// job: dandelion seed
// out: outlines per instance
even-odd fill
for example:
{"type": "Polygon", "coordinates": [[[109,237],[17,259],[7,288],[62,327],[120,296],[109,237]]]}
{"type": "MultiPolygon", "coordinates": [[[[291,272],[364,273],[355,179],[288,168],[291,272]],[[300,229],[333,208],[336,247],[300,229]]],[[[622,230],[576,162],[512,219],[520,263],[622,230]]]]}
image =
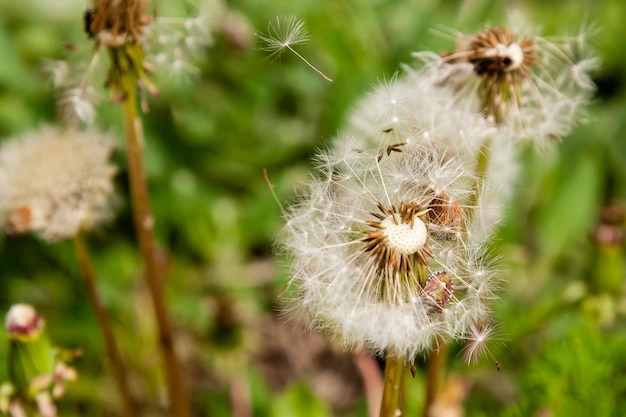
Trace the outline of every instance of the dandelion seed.
{"type": "Polygon", "coordinates": [[[490,345],[494,342],[494,338],[497,332],[497,328],[491,323],[489,319],[479,320],[471,326],[465,338],[466,340],[466,344],[461,353],[465,362],[468,364],[476,363],[480,358],[486,356],[495,361],[499,371],[500,369],[499,362],[495,360],[494,353],[490,345]]]}
{"type": "Polygon", "coordinates": [[[267,34],[262,34],[258,33],[254,34],[263,42],[262,50],[270,52],[270,56],[279,56],[286,48],[330,83],[334,80],[331,79],[313,65],[292,47],[294,45],[306,43],[310,41],[304,21],[297,19],[295,15],[291,15],[282,19],[277,17],[275,24],[271,21],[268,26],[267,34]]]}

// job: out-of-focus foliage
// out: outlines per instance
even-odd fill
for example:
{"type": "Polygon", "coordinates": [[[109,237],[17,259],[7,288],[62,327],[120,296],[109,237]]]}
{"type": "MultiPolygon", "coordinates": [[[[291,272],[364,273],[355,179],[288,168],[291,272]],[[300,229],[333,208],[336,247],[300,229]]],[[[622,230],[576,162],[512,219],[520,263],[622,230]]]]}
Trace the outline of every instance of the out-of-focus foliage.
{"type": "MultiPolygon", "coordinates": [[[[198,61],[200,76],[178,84],[164,81],[161,98],[149,99],[150,111],[145,116],[146,158],[157,236],[169,269],[167,291],[197,415],[231,416],[229,393],[236,381],[246,381],[254,415],[287,416],[366,415],[363,396],[348,389],[353,401],[341,406],[319,387],[330,381],[348,387],[346,373],[359,380],[354,367],[326,366],[337,354],[301,332],[272,337],[276,354],[270,364],[282,373],[261,372],[269,325],[279,290],[287,280],[272,256],[272,243],[282,223],[280,210],[264,180],[262,170],[266,168],[280,200],[289,202],[298,183],[307,178],[311,155],[340,129],[348,109],[378,81],[391,77],[415,50],[452,50],[454,42],[442,33],[478,31],[483,23],[503,23],[508,2],[482,1],[275,1],[244,0],[227,3],[237,21],[217,22],[214,43],[198,61]],[[252,32],[265,31],[270,20],[293,13],[304,20],[313,41],[297,49],[335,81],[328,83],[289,53],[272,62],[256,45],[252,32]],[[235,45],[232,30],[245,41],[235,45]],[[289,352],[289,345],[309,347],[289,352]]],[[[497,305],[500,333],[494,356],[469,367],[452,350],[448,363],[449,373],[467,381],[472,387],[465,405],[469,416],[621,416],[626,388],[620,376],[626,371],[626,307],[624,246],[601,245],[595,237],[604,209],[613,201],[626,201],[626,47],[626,7],[622,0],[572,1],[530,1],[517,4],[548,37],[592,25],[598,29],[594,42],[604,65],[594,78],[599,87],[588,121],[552,151],[525,153],[523,169],[493,252],[502,256],[506,278],[497,305]]],[[[83,347],[86,353],[75,362],[82,382],[71,386],[60,405],[64,415],[100,415],[116,408],[114,387],[108,377],[103,344],[69,243],[46,244],[31,235],[18,239],[0,238],[0,312],[17,302],[32,303],[46,317],[51,338],[64,347],[83,347]]],[[[54,91],[42,68],[46,59],[65,59],[69,49],[81,50],[87,56],[92,44],[82,31],[83,2],[27,0],[0,2],[0,136],[6,138],[57,120],[54,91]]],[[[125,354],[129,359],[136,391],[149,403],[159,395],[161,376],[149,301],[139,276],[141,267],[134,239],[127,192],[127,174],[122,168],[116,182],[123,201],[116,221],[88,237],[100,286],[125,354]]],[[[120,106],[100,104],[97,123],[119,136],[118,163],[124,161],[120,106]]],[[[418,363],[418,378],[409,381],[405,396],[410,416],[420,411],[424,373],[418,363]]],[[[0,362],[6,357],[6,335],[0,331],[0,362]]],[[[0,382],[7,378],[5,366],[0,366],[0,382]]],[[[159,415],[155,408],[146,415],[159,415]]]]}

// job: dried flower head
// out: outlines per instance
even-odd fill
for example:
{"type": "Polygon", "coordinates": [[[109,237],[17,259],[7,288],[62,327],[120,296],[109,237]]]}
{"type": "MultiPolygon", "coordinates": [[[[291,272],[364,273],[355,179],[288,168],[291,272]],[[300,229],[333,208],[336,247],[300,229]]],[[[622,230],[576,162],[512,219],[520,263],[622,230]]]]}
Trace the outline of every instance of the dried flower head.
{"type": "Polygon", "coordinates": [[[519,38],[506,27],[486,27],[483,31],[475,35],[467,45],[459,46],[456,52],[444,58],[446,62],[467,61],[472,65],[475,74],[480,77],[479,92],[481,106],[485,112],[500,122],[504,116],[505,109],[514,101],[520,101],[520,86],[523,80],[527,78],[532,74],[531,67],[537,65],[534,40],[523,36],[519,38]]]}
{"type": "Polygon", "coordinates": [[[581,118],[582,109],[595,88],[588,73],[598,68],[599,60],[591,55],[587,40],[588,36],[584,29],[577,36],[548,39],[536,35],[536,31],[523,22],[520,15],[511,15],[511,25],[499,27],[485,27],[481,32],[471,35],[459,34],[456,52],[442,54],[440,62],[435,66],[440,75],[439,84],[467,94],[460,94],[470,96],[477,90],[478,106],[483,113],[494,121],[504,139],[522,139],[559,141],[562,136],[567,135],[581,118]]]}
{"type": "Polygon", "coordinates": [[[113,148],[113,140],[107,135],[94,129],[82,132],[74,129],[64,130],[49,126],[19,138],[7,141],[0,149],[0,215],[4,222],[4,229],[7,234],[20,234],[31,230],[40,232],[44,239],[51,241],[73,237],[80,231],[95,227],[111,217],[112,209],[113,177],[117,169],[108,161],[113,148]]]}
{"type": "Polygon", "coordinates": [[[85,13],[85,30],[90,36],[94,37],[99,45],[110,46],[121,46],[126,43],[139,43],[144,26],[148,24],[150,20],[146,14],[146,10],[151,0],[94,0],[93,8],[89,10],[85,13]]]}
{"type": "Polygon", "coordinates": [[[464,211],[469,197],[468,184],[475,180],[457,160],[438,153],[432,148],[408,143],[398,152],[387,150],[370,152],[353,146],[344,138],[345,149],[319,155],[318,161],[321,178],[310,183],[301,200],[288,215],[281,243],[292,256],[291,274],[296,285],[295,306],[307,310],[314,326],[340,339],[346,347],[369,350],[380,353],[390,349],[408,358],[421,351],[432,347],[432,341],[463,336],[472,320],[486,311],[485,300],[492,296],[493,276],[482,264],[482,250],[470,244],[461,226],[465,221],[464,211]],[[444,218],[455,226],[454,239],[441,231],[445,224],[444,218]]]}

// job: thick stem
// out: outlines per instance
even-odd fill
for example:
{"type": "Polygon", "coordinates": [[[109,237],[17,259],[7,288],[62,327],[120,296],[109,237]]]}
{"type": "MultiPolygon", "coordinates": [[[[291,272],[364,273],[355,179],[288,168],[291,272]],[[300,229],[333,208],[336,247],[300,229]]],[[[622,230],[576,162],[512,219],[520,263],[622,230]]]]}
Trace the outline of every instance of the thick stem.
{"type": "Polygon", "coordinates": [[[148,192],[142,159],[143,134],[141,120],[138,114],[136,88],[129,88],[123,103],[123,112],[124,116],[131,194],[134,222],[145,269],[144,274],[151,298],[158,331],[160,349],[166,376],[171,411],[171,415],[177,417],[191,417],[189,402],[183,379],[179,361],[176,355],[171,325],[166,306],[163,284],[164,280],[160,273],[157,260],[153,235],[153,228],[154,220],[150,210],[148,192]]]}
{"type": "Polygon", "coordinates": [[[445,343],[440,343],[439,346],[434,348],[428,358],[426,365],[426,381],[424,402],[423,413],[422,412],[423,417],[429,417],[430,409],[438,394],[440,386],[441,376],[445,367],[446,358],[448,349],[448,345],[445,343]]]}
{"type": "Polygon", "coordinates": [[[385,366],[383,395],[379,417],[397,417],[402,415],[402,407],[401,400],[403,388],[405,369],[404,359],[397,355],[390,353],[386,356],[385,366]]]}
{"type": "Polygon", "coordinates": [[[104,338],[107,356],[112,369],[126,417],[135,417],[140,415],[138,408],[131,394],[128,378],[128,374],[115,338],[113,327],[97,288],[94,271],[88,251],[80,233],[73,238],[75,251],[90,301],[92,305],[104,338]]]}

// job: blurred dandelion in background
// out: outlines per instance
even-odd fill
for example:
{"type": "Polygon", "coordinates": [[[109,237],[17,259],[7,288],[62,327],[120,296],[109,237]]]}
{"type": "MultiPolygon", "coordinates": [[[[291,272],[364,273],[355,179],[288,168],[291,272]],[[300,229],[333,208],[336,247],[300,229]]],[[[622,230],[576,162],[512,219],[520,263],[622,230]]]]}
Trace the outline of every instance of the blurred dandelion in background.
{"type": "Polygon", "coordinates": [[[0,149],[0,215],[4,220],[4,231],[9,234],[21,234],[32,230],[38,232],[45,240],[53,241],[71,238],[80,232],[96,228],[104,224],[112,218],[115,205],[113,178],[117,169],[109,160],[114,147],[114,140],[107,134],[93,128],[85,131],[45,126],[38,130],[5,142],[0,149]]]}

